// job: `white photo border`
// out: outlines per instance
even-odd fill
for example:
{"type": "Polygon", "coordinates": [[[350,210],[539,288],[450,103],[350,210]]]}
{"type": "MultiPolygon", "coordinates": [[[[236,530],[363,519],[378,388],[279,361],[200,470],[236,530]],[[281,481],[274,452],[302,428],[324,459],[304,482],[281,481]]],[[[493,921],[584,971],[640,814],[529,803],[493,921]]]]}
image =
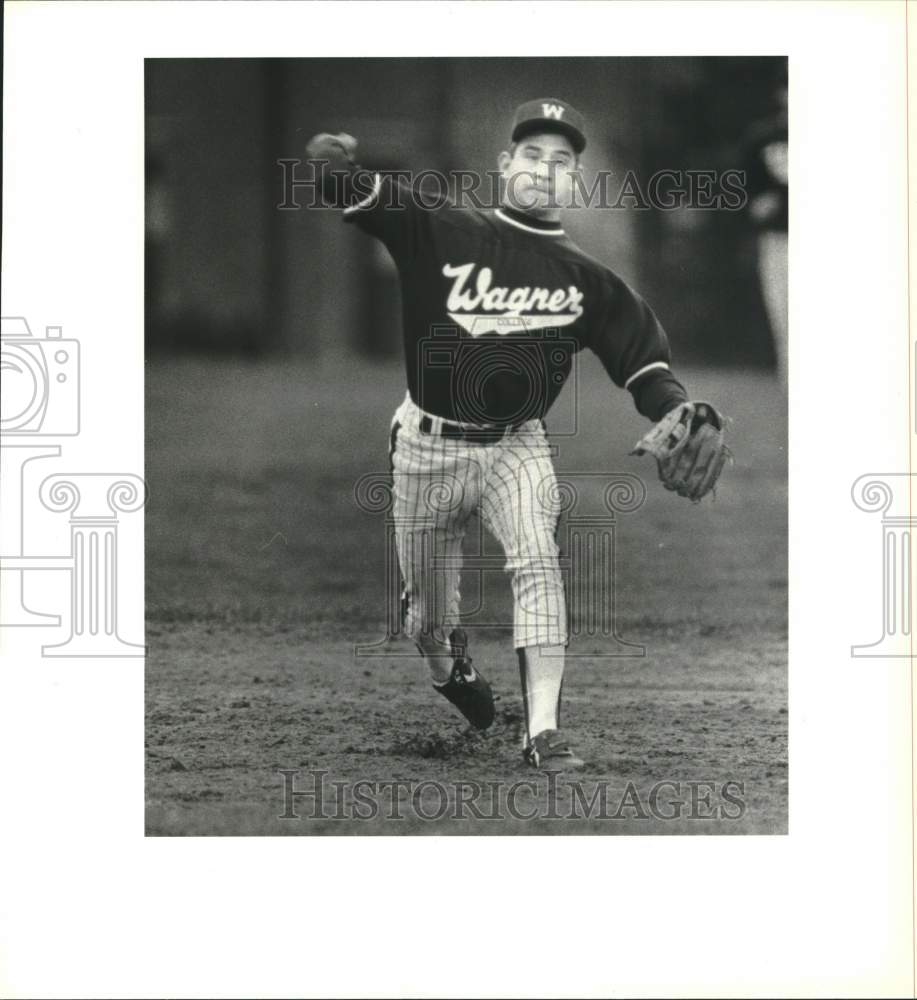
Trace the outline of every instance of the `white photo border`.
{"type": "MultiPolygon", "coordinates": [[[[94,362],[84,384],[83,432],[67,446],[75,468],[143,474],[143,59],[152,57],[444,55],[787,55],[790,80],[790,833],[778,837],[487,838],[467,849],[481,886],[471,893],[448,843],[438,838],[145,838],[143,832],[143,659],[45,659],[19,634],[4,633],[0,720],[7,871],[0,909],[0,991],[31,996],[198,996],[913,995],[912,659],[856,659],[849,649],[874,633],[881,599],[876,528],[850,500],[852,483],[864,473],[909,473],[913,420],[906,372],[915,355],[908,324],[905,4],[872,3],[345,3],[8,3],[5,13],[3,315],[26,316],[36,329],[59,325],[94,362]]],[[[143,533],[123,532],[133,599],[122,608],[123,637],[143,641],[143,533]]]]}

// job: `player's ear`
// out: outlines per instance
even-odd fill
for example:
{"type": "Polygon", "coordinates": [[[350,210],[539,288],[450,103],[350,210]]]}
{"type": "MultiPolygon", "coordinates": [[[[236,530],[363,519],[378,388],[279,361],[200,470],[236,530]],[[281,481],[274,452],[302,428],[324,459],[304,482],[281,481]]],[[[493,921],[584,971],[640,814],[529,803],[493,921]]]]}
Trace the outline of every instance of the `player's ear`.
{"type": "Polygon", "coordinates": [[[498,156],[497,162],[498,168],[501,172],[506,171],[512,161],[511,154],[504,150],[498,156]]]}

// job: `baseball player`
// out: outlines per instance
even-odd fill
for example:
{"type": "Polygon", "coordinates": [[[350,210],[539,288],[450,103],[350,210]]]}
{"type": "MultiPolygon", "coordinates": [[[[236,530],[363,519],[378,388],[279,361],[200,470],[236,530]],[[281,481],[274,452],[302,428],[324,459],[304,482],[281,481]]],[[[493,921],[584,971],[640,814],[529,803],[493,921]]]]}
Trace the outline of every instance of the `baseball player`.
{"type": "Polygon", "coordinates": [[[584,766],[560,730],[560,705],[568,627],[557,543],[558,495],[544,419],[571,370],[574,353],[589,347],[600,359],[614,384],[630,392],[639,412],[655,423],[634,452],[654,454],[665,487],[697,501],[714,487],[726,457],[722,420],[711,404],[691,402],[671,370],[669,345],[659,321],[642,299],[614,272],[579,249],[564,232],[560,212],[572,203],[586,137],[582,115],[563,99],[542,98],[524,103],[516,110],[507,147],[497,158],[505,189],[499,208],[484,210],[448,203],[429,209],[403,179],[361,168],[356,161],[356,140],[345,134],[318,134],[306,147],[325,201],[342,209],[344,220],[383,242],[397,265],[401,283],[407,392],[392,421],[390,439],[396,543],[404,588],[402,606],[405,628],[428,664],[434,687],[478,729],[487,729],[495,719],[492,688],[470,657],[459,611],[462,540],[471,517],[476,513],[504,548],[514,596],[514,643],[518,659],[525,716],[524,759],[536,768],[557,769],[584,766]]]}

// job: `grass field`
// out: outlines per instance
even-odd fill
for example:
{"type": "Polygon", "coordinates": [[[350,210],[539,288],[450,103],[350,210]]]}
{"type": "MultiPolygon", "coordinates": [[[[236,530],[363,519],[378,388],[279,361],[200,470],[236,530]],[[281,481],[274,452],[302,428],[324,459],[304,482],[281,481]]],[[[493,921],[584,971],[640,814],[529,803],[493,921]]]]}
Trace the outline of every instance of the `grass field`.
{"type": "MultiPolygon", "coordinates": [[[[400,364],[313,367],[202,360],[152,361],[147,366],[147,457],[146,582],[148,659],[146,664],[147,832],[152,835],[284,835],[384,833],[590,834],[781,833],[787,830],[787,679],[786,420],[784,399],[768,374],[681,371],[693,397],[713,399],[734,421],[730,438],[737,462],[726,471],[715,501],[695,506],[661,489],[650,460],[626,457],[646,423],[589,357],[578,375],[578,434],[558,441],[557,473],[630,471],[647,481],[647,502],[616,520],[618,635],[647,649],[644,657],[607,657],[612,645],[600,636],[575,639],[564,688],[564,728],[588,764],[578,787],[590,797],[598,786],[607,791],[608,815],[569,818],[573,792],[565,779],[553,784],[523,767],[519,752],[521,701],[510,631],[469,628],[473,656],[499,693],[498,721],[486,737],[471,733],[427,681],[425,665],[403,640],[384,647],[385,656],[354,656],[354,644],[375,642],[385,635],[385,517],[363,512],[354,499],[354,483],[368,472],[386,473],[389,420],[404,391],[400,364]],[[298,819],[284,818],[284,780],[308,790],[313,769],[327,772],[326,781],[439,782],[385,793],[419,807],[427,821],[405,804],[404,819],[392,819],[389,796],[368,819],[310,818],[315,800],[297,799],[298,819]],[[516,801],[526,815],[495,821],[458,811],[453,795],[458,782],[475,782],[500,797],[509,783],[534,779],[516,801]],[[741,783],[741,807],[712,818],[725,782],[741,783]],[[660,791],[656,810],[647,807],[654,785],[660,791]]],[[[509,580],[492,573],[483,588],[483,614],[489,622],[511,620],[509,580]]]]}

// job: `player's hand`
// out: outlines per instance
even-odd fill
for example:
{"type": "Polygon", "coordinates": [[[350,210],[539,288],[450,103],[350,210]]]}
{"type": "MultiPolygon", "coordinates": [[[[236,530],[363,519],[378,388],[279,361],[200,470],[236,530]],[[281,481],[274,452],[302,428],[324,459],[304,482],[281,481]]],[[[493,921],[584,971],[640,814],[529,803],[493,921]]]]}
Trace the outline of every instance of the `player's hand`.
{"type": "Polygon", "coordinates": [[[312,137],[306,145],[306,158],[318,160],[327,159],[332,151],[342,155],[353,164],[357,147],[357,140],[352,136],[344,132],[335,134],[320,133],[312,137]]]}
{"type": "Polygon", "coordinates": [[[684,402],[665,415],[637,444],[631,454],[636,455],[651,454],[656,458],[660,477],[665,488],[697,502],[714,489],[724,466],[731,453],[725,442],[725,420],[711,404],[702,402],[684,402]]]}

